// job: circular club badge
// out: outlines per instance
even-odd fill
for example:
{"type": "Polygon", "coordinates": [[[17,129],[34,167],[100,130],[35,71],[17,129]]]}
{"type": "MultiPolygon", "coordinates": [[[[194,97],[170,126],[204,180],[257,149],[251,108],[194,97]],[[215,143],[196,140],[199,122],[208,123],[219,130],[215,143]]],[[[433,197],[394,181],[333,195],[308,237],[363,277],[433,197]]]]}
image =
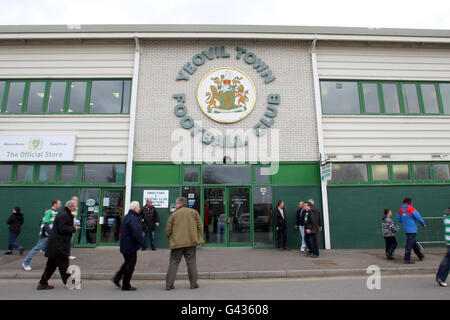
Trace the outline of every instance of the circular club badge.
{"type": "Polygon", "coordinates": [[[208,117],[218,122],[225,123],[233,123],[241,120],[250,114],[254,107],[256,99],[256,90],[253,82],[248,75],[238,69],[227,67],[213,70],[206,75],[201,81],[198,88],[198,101],[201,109],[208,117]]]}

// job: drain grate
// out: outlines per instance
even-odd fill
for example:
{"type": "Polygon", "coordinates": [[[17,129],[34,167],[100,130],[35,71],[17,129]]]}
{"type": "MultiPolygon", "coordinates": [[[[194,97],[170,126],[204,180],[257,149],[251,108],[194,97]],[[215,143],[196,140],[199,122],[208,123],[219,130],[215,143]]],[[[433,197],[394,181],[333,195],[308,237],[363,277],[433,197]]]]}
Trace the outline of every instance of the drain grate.
{"type": "Polygon", "coordinates": [[[321,265],[325,264],[336,265],[336,263],[330,260],[311,260],[313,263],[321,265]]]}

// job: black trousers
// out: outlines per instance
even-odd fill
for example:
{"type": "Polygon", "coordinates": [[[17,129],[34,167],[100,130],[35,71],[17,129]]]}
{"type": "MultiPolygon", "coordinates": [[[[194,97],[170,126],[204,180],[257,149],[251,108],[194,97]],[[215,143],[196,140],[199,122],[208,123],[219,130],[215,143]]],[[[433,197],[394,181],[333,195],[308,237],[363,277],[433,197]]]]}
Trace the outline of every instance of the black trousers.
{"type": "Polygon", "coordinates": [[[286,227],[280,227],[278,231],[277,232],[277,248],[283,248],[287,246],[287,231],[286,227]]]}
{"type": "Polygon", "coordinates": [[[314,255],[319,256],[319,248],[317,234],[315,233],[309,233],[309,234],[305,232],[305,241],[307,245],[308,251],[309,253],[314,255]]]}
{"type": "Polygon", "coordinates": [[[413,250],[416,255],[420,258],[423,258],[424,255],[422,253],[419,246],[416,241],[416,234],[414,233],[407,233],[406,235],[407,237],[404,260],[406,261],[410,261],[411,257],[411,251],[413,250]]]}
{"type": "Polygon", "coordinates": [[[67,272],[67,270],[69,266],[69,260],[68,258],[62,259],[58,259],[48,258],[47,262],[46,267],[39,283],[44,286],[48,285],[48,281],[52,276],[57,268],[58,268],[63,282],[65,284],[67,283],[67,279],[71,276],[67,272]]]}
{"type": "Polygon", "coordinates": [[[397,242],[395,236],[393,237],[385,237],[386,250],[386,255],[392,255],[394,252],[397,246],[397,242]]]}
{"type": "Polygon", "coordinates": [[[136,265],[137,259],[137,253],[135,252],[133,253],[127,254],[123,254],[124,259],[125,261],[119,270],[114,277],[114,281],[118,282],[122,279],[122,288],[124,289],[128,289],[131,287],[130,282],[136,265]]]}

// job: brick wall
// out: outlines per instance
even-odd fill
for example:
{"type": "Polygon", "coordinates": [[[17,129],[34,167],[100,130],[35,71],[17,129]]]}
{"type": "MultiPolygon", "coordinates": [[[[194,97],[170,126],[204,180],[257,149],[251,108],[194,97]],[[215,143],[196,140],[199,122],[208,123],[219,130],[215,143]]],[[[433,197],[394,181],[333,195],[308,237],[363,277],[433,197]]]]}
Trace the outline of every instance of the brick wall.
{"type": "MultiPolygon", "coordinates": [[[[278,114],[272,127],[267,134],[270,143],[270,130],[279,129],[279,135],[279,157],[279,161],[318,161],[318,152],[312,74],[309,42],[253,40],[243,41],[221,40],[148,40],[141,43],[142,49],[137,107],[135,143],[135,161],[171,161],[172,148],[177,145],[177,141],[171,141],[172,132],[180,128],[180,119],[174,115],[174,108],[178,102],[171,96],[175,93],[186,93],[187,114],[208,130],[216,130],[224,135],[227,128],[249,130],[263,117],[267,104],[267,98],[270,93],[280,93],[282,102],[278,106],[278,114]],[[244,119],[234,124],[223,124],[210,119],[201,111],[197,101],[197,91],[200,80],[210,71],[222,67],[231,67],[239,69],[246,73],[254,82],[257,94],[254,110],[244,119]],[[208,60],[191,75],[189,81],[176,81],[176,76],[186,62],[191,61],[194,55],[210,48],[224,45],[226,53],[230,54],[230,58],[216,58],[208,60]],[[236,60],[237,46],[253,52],[267,64],[277,78],[268,84],[264,84],[264,78],[250,65],[245,62],[243,56],[236,60]]],[[[195,137],[190,139],[192,148],[194,139],[200,140],[200,133],[195,137]]],[[[233,160],[234,149],[227,149],[233,160]]],[[[222,159],[222,153],[218,151],[217,160],[222,159]]],[[[247,153],[253,149],[245,147],[247,153]]]]}

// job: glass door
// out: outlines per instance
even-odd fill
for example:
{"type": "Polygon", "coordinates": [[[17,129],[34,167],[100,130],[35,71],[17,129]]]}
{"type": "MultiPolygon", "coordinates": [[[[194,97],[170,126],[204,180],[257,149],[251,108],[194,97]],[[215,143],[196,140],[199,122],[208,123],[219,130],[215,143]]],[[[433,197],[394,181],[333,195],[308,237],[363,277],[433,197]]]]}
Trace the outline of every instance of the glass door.
{"type": "Polygon", "coordinates": [[[99,242],[102,244],[117,244],[119,241],[121,229],[121,224],[123,213],[123,190],[103,190],[102,197],[102,209],[99,218],[99,242]]]}
{"type": "Polygon", "coordinates": [[[251,242],[251,214],[250,205],[251,201],[250,196],[250,189],[247,187],[228,187],[228,192],[228,246],[239,245],[245,245],[250,246],[251,242]]]}
{"type": "Polygon", "coordinates": [[[97,229],[99,210],[99,205],[100,199],[101,189],[95,188],[91,188],[87,189],[85,188],[81,190],[80,202],[78,208],[78,217],[76,218],[80,220],[80,230],[76,232],[75,239],[75,244],[78,246],[95,246],[97,242],[97,229]]]}
{"type": "Polygon", "coordinates": [[[225,195],[226,197],[226,188],[204,188],[203,214],[204,236],[205,244],[227,245],[227,217],[225,195]]]}

